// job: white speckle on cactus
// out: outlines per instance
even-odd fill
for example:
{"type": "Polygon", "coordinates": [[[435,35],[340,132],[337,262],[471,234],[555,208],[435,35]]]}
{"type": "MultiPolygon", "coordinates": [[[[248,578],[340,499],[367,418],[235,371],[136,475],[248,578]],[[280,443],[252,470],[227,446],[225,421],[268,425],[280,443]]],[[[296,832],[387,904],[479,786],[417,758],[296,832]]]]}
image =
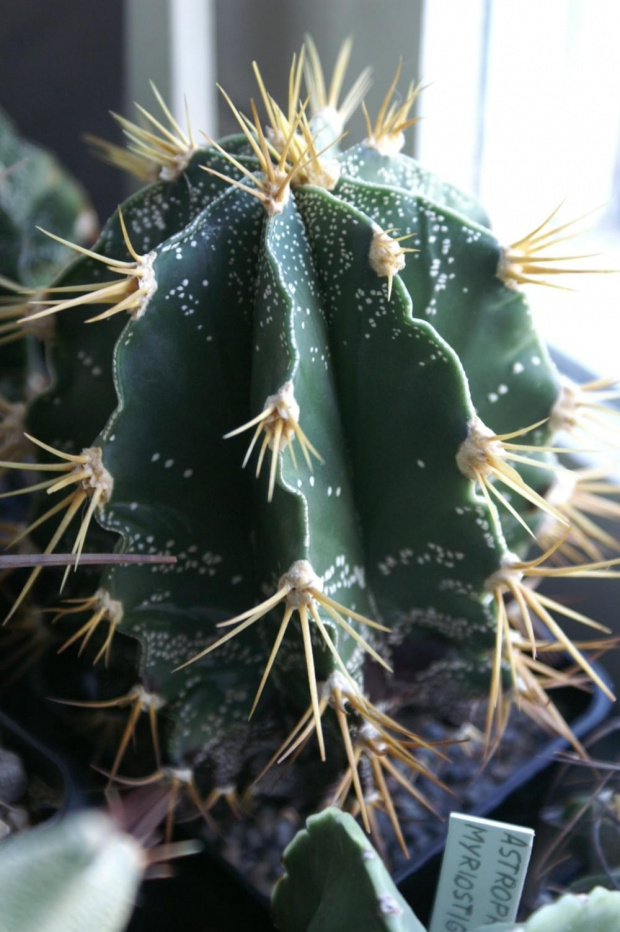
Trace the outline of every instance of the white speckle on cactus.
{"type": "Polygon", "coordinates": [[[403,914],[403,910],[393,897],[391,894],[380,894],[378,897],[378,910],[380,915],[385,916],[400,916],[403,914]]]}

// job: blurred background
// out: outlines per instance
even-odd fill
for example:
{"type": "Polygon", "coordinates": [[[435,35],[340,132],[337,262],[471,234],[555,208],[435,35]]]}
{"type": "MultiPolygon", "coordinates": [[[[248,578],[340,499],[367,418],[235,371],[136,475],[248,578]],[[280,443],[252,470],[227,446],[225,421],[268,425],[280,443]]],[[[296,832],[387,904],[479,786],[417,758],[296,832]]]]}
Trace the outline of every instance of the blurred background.
{"type": "MultiPolygon", "coordinates": [[[[402,58],[401,90],[413,79],[427,85],[418,103],[419,123],[408,132],[408,151],[449,180],[481,196],[502,241],[509,243],[530,231],[564,200],[559,223],[599,208],[582,223],[589,232],[566,248],[577,253],[603,253],[589,264],[599,268],[620,268],[620,69],[616,44],[620,29],[620,6],[616,0],[349,0],[108,0],[104,3],[29,1],[5,5],[0,32],[0,104],[12,115],[24,135],[53,149],[85,185],[104,219],[127,194],[131,180],[91,156],[81,136],[86,132],[120,142],[120,134],[108,110],[135,118],[134,100],[150,108],[155,104],[148,81],[152,78],[182,123],[186,95],[194,127],[215,136],[233,130],[232,117],[215,86],[219,81],[242,110],[257,92],[250,64],[256,58],[272,95],[284,99],[291,57],[309,31],[329,72],[341,41],[350,34],[355,39],[349,81],[367,65],[373,67],[373,86],[366,101],[374,114],[402,58]]],[[[599,375],[617,373],[618,292],[616,275],[584,276],[575,292],[532,288],[532,303],[542,306],[537,320],[548,341],[599,375]]],[[[364,134],[360,113],[349,128],[353,142],[364,134]]]]}

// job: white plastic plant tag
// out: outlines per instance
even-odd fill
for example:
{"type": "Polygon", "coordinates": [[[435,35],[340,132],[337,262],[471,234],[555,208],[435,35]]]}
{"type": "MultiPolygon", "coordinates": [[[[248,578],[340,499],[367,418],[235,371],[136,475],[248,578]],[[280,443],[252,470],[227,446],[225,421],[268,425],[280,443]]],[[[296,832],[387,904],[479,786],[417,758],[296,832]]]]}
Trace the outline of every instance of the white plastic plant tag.
{"type": "Polygon", "coordinates": [[[514,922],[517,913],[535,834],[532,829],[456,813],[451,813],[446,846],[444,853],[429,932],[473,932],[482,926],[514,922]]]}

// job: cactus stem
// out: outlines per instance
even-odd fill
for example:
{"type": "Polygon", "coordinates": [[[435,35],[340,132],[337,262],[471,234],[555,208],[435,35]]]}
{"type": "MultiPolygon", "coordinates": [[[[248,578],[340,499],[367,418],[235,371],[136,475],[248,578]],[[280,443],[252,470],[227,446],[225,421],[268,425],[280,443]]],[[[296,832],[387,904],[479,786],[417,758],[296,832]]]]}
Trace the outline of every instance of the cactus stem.
{"type": "Polygon", "coordinates": [[[496,497],[526,529],[535,538],[533,533],[503,495],[497,489],[491,479],[501,483],[554,518],[565,527],[569,526],[569,520],[542,496],[533,490],[506,460],[512,460],[545,469],[556,470],[556,464],[542,462],[526,457],[515,451],[548,452],[569,452],[564,448],[509,443],[512,438],[521,436],[546,423],[548,418],[520,430],[502,435],[495,434],[476,416],[470,421],[468,435],[460,446],[456,456],[457,466],[463,475],[478,484],[489,506],[490,513],[500,532],[501,528],[496,509],[491,500],[490,494],[496,497]]]}
{"type": "Polygon", "coordinates": [[[305,45],[309,53],[304,64],[305,83],[312,96],[312,104],[315,117],[328,119],[336,129],[335,135],[339,135],[363,99],[371,84],[371,69],[367,68],[362,71],[341,103],[339,100],[352,49],[352,41],[350,37],[343,42],[337,57],[328,92],[323,70],[315,43],[310,36],[305,36],[305,45]]]}
{"type": "Polygon", "coordinates": [[[619,269],[575,268],[570,264],[581,259],[595,258],[597,254],[567,255],[546,255],[546,250],[578,235],[579,231],[575,229],[584,219],[601,209],[597,208],[559,226],[553,227],[553,221],[563,204],[562,201],[542,223],[530,233],[505,248],[499,262],[497,274],[501,281],[508,286],[515,287],[520,284],[539,284],[564,290],[572,290],[567,286],[548,280],[547,276],[585,274],[600,274],[617,273],[619,269]]]}
{"type": "Polygon", "coordinates": [[[144,313],[151,298],[157,289],[157,282],[154,270],[155,253],[151,252],[141,257],[134,249],[129,238],[122,213],[119,208],[119,219],[126,247],[134,261],[110,259],[61,238],[44,230],[40,230],[53,239],[105,265],[107,270],[116,273],[122,273],[124,277],[111,282],[103,282],[97,285],[86,285],[70,286],[57,289],[51,288],[47,293],[74,291],[81,292],[76,298],[57,298],[49,300],[34,300],[30,302],[32,306],[49,305],[46,309],[33,313],[29,313],[22,322],[29,325],[34,321],[70,308],[93,304],[111,304],[112,308],[86,321],[90,323],[105,319],[123,311],[129,313],[132,319],[139,319],[144,313]]]}
{"type": "Polygon", "coordinates": [[[141,105],[135,104],[138,111],[157,132],[149,131],[144,127],[114,113],[111,114],[121,128],[128,141],[127,150],[92,135],[84,137],[94,150],[94,154],[106,162],[128,171],[143,181],[153,181],[157,176],[164,181],[172,181],[179,177],[187,167],[192,156],[197,149],[186,104],[186,121],[187,131],[183,130],[172,114],[153,82],[150,82],[153,93],[168,123],[167,128],[141,105]]]}
{"type": "Polygon", "coordinates": [[[300,410],[294,396],[292,382],[288,381],[277,392],[266,399],[262,412],[253,419],[225,435],[224,440],[257,426],[242,464],[245,467],[260,436],[264,432],[263,442],[256,469],[256,478],[260,475],[264,455],[267,448],[271,449],[272,454],[268,493],[268,501],[272,501],[274,489],[278,456],[288,447],[296,469],[296,461],[292,446],[293,440],[297,438],[309,470],[312,472],[311,454],[322,464],[324,461],[302,430],[298,423],[300,410]]]}
{"type": "Polygon", "coordinates": [[[135,733],[136,726],[141,713],[145,712],[148,716],[151,735],[157,770],[162,770],[157,723],[157,712],[164,706],[165,702],[159,695],[147,691],[142,684],[138,684],[125,695],[110,700],[94,701],[85,701],[63,700],[56,698],[51,698],[52,702],[72,707],[98,709],[121,708],[130,707],[130,713],[117,750],[112,767],[109,772],[109,786],[114,781],[128,746],[135,733]]]}
{"type": "Polygon", "coordinates": [[[82,637],[82,642],[78,651],[78,657],[82,654],[92,636],[103,621],[107,622],[109,627],[103,644],[93,661],[94,666],[104,657],[106,668],[108,664],[112,642],[118,625],[123,618],[123,611],[121,603],[110,598],[108,591],[100,587],[93,596],[83,599],[73,599],[65,600],[65,604],[75,606],[70,608],[59,607],[45,611],[56,613],[52,620],[52,624],[69,615],[86,612],[91,612],[90,618],[62,644],[57,653],[62,653],[82,637]]]}
{"type": "Polygon", "coordinates": [[[369,264],[379,277],[387,277],[388,281],[387,298],[389,302],[391,297],[393,278],[396,273],[405,267],[405,253],[418,252],[418,249],[403,247],[399,243],[415,235],[414,233],[395,238],[388,236],[395,228],[384,230],[377,225],[373,225],[373,236],[369,252],[369,264]]]}

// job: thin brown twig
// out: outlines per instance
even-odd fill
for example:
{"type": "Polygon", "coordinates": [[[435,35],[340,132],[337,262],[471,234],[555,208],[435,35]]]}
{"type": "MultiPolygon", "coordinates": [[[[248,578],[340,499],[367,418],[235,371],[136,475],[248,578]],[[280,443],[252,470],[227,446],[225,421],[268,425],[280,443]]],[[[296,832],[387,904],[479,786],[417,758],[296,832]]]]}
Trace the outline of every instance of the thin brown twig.
{"type": "MultiPolygon", "coordinates": [[[[80,559],[81,565],[128,564],[175,564],[177,560],[176,556],[158,554],[152,555],[113,553],[96,553],[94,554],[81,554],[80,559]]],[[[75,562],[75,554],[62,554],[51,553],[47,554],[23,555],[0,555],[0,569],[7,569],[46,566],[65,566],[75,562]]]]}

